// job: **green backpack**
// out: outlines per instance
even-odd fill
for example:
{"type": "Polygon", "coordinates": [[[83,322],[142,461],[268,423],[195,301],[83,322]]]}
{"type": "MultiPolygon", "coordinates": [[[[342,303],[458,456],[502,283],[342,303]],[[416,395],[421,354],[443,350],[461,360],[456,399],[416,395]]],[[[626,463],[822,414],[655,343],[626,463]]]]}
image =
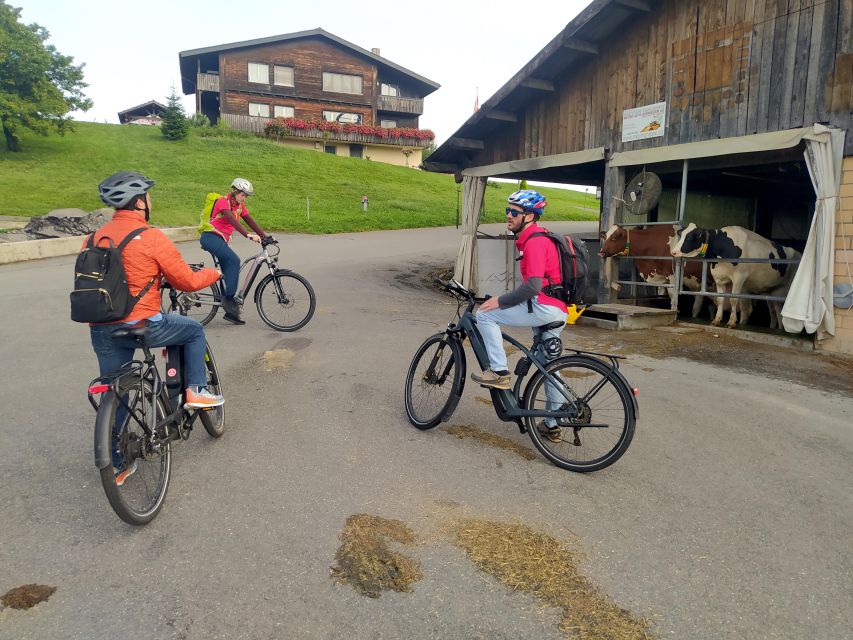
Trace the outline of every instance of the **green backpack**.
{"type": "Polygon", "coordinates": [[[214,231],[214,228],[210,222],[212,212],[216,201],[224,196],[218,193],[213,192],[209,192],[206,196],[204,208],[201,213],[200,222],[198,226],[198,232],[200,234],[206,231],[214,231]]]}

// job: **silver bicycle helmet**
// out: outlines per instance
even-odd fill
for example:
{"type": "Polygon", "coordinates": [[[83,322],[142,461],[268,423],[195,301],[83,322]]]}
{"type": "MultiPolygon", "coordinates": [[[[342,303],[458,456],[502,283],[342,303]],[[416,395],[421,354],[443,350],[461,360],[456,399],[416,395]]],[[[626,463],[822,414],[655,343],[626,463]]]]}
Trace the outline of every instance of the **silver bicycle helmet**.
{"type": "Polygon", "coordinates": [[[233,180],[231,184],[232,189],[240,191],[244,193],[249,196],[254,196],[253,186],[247,179],[238,177],[233,180]]]}
{"type": "Polygon", "coordinates": [[[119,209],[130,203],[135,198],[143,195],[157,183],[136,172],[123,171],[114,174],[103,180],[98,186],[100,198],[105,204],[119,209]]]}

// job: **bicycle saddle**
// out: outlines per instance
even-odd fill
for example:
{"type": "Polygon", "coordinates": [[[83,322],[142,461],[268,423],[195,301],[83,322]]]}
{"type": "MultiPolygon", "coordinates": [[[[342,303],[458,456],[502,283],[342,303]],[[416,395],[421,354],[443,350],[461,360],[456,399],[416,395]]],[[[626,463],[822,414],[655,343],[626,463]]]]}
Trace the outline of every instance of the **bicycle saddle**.
{"type": "Polygon", "coordinates": [[[143,319],[134,325],[122,326],[114,330],[112,333],[112,338],[131,337],[135,337],[139,338],[143,337],[147,334],[149,327],[147,319],[143,319]]]}
{"type": "Polygon", "coordinates": [[[565,322],[561,321],[556,321],[538,327],[539,330],[544,332],[549,330],[561,328],[564,326],[565,322]]]}

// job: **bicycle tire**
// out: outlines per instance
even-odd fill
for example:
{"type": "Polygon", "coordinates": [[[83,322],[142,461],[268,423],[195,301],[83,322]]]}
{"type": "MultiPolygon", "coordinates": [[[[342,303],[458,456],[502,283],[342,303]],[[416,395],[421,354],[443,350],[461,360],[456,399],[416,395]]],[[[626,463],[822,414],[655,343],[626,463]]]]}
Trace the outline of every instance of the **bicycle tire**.
{"type": "Polygon", "coordinates": [[[255,296],[255,303],[260,317],[267,325],[276,330],[286,332],[295,331],[305,326],[313,316],[316,305],[316,299],[314,291],[310,283],[302,276],[292,271],[281,271],[265,277],[259,284],[255,296]],[[281,314],[285,316],[284,324],[272,318],[281,314]],[[279,294],[279,289],[284,297],[283,301],[279,294]]]}
{"type": "Polygon", "coordinates": [[[158,452],[146,451],[143,456],[135,457],[132,451],[142,451],[145,447],[144,431],[136,421],[126,416],[123,421],[124,425],[117,436],[115,426],[117,410],[121,405],[119,397],[126,396],[128,406],[150,428],[154,426],[154,415],[151,404],[152,397],[157,404],[157,417],[161,419],[168,414],[164,400],[159,394],[155,399],[151,382],[138,376],[126,383],[100,405],[96,420],[106,420],[110,436],[110,451],[117,447],[125,461],[129,458],[135,459],[137,471],[125,480],[122,486],[116,485],[116,474],[112,464],[100,469],[101,480],[108,501],[115,512],[123,521],[136,526],[146,525],[161,511],[169,487],[171,470],[171,443],[167,438],[162,442],[158,452]]]}
{"type": "MultiPolygon", "coordinates": [[[[215,283],[204,289],[194,292],[184,292],[177,289],[178,297],[179,313],[197,320],[203,325],[207,325],[216,315],[221,301],[221,295],[218,287],[215,283]]],[[[166,313],[171,312],[171,300],[167,288],[162,288],[161,293],[161,312],[166,313]]]]}
{"type": "Polygon", "coordinates": [[[449,339],[443,332],[429,337],[416,351],[406,376],[404,399],[406,414],[412,425],[421,430],[427,430],[450,418],[463,392],[465,361],[461,346],[455,340],[449,339]],[[425,359],[425,367],[421,373],[419,367],[425,359]],[[421,410],[421,405],[427,405],[421,410]]]}
{"type": "MultiPolygon", "coordinates": [[[[580,399],[581,415],[577,418],[563,420],[561,424],[561,439],[556,443],[539,433],[536,423],[544,418],[525,418],[527,429],[535,447],[552,463],[561,468],[577,472],[592,472],[610,466],[620,458],[628,448],[635,432],[636,418],[631,389],[622,376],[610,366],[594,358],[583,356],[564,356],[551,361],[546,367],[547,371],[571,382],[570,387],[580,399]],[[598,427],[584,427],[583,424],[608,424],[608,428],[598,427]]],[[[529,410],[550,410],[544,388],[545,377],[538,369],[528,382],[523,395],[523,407],[529,410]]],[[[566,402],[559,394],[560,401],[566,402]]]]}
{"type": "MultiPolygon", "coordinates": [[[[210,436],[214,438],[219,438],[224,434],[225,428],[225,406],[221,405],[211,409],[199,410],[199,417],[205,429],[210,436]]],[[[213,393],[219,395],[223,395],[221,380],[216,363],[208,343],[205,357],[205,361],[207,372],[207,387],[213,393]]]]}

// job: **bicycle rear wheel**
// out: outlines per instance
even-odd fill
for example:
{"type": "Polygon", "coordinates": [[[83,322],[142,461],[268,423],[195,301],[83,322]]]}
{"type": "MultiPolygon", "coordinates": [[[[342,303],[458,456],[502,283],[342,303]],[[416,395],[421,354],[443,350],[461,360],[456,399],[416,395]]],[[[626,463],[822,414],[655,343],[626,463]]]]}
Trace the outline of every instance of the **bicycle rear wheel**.
{"type": "Polygon", "coordinates": [[[450,416],[455,408],[462,393],[464,382],[464,355],[458,343],[448,339],[445,334],[435,334],[426,340],[418,349],[412,361],[407,374],[404,394],[405,408],[409,421],[417,428],[423,430],[431,429],[450,416]]]}
{"type": "MultiPolygon", "coordinates": [[[[544,418],[525,418],[527,430],[536,448],[551,462],[559,467],[578,472],[589,472],[599,470],[613,464],[625,453],[634,435],[636,419],[631,389],[611,367],[597,359],[580,356],[565,356],[550,362],[545,369],[565,383],[577,397],[577,417],[560,419],[560,433],[541,434],[537,428],[544,418]],[[558,440],[553,442],[548,435],[558,440]]],[[[532,377],[525,390],[523,400],[524,409],[554,411],[570,407],[559,391],[550,387],[542,373],[538,370],[532,377]]]]}
{"type": "Polygon", "coordinates": [[[261,318],[267,325],[276,330],[288,332],[298,330],[307,324],[312,317],[315,310],[316,302],[314,290],[308,281],[302,276],[296,273],[288,271],[283,271],[265,277],[258,286],[255,299],[258,312],[261,318]]]}
{"type": "Polygon", "coordinates": [[[112,453],[113,463],[100,470],[101,481],[108,500],[115,513],[124,521],[136,526],[147,524],[158,514],[163,505],[170,481],[171,461],[171,443],[165,436],[166,426],[161,428],[163,432],[156,445],[152,445],[143,425],[151,432],[158,420],[169,414],[160,395],[155,398],[151,382],[140,377],[135,377],[118,389],[111,402],[103,402],[99,408],[97,420],[106,420],[110,434],[110,449],[112,453]],[[119,487],[116,482],[116,472],[135,466],[136,470],[119,487]],[[119,399],[123,395],[131,413],[124,409],[119,399]],[[154,409],[156,402],[156,417],[154,409]]]}
{"type": "MultiPolygon", "coordinates": [[[[210,409],[199,411],[199,417],[204,427],[209,435],[214,438],[218,438],[223,435],[225,428],[225,406],[221,405],[210,409]]],[[[207,387],[213,393],[219,395],[223,395],[221,380],[210,346],[208,344],[205,359],[207,374],[207,387]]]]}
{"type": "MultiPolygon", "coordinates": [[[[200,291],[190,292],[177,291],[178,312],[199,321],[202,325],[206,325],[215,317],[221,301],[219,289],[215,283],[200,291]]],[[[161,312],[166,313],[172,311],[169,289],[165,288],[161,290],[161,312]]]]}

